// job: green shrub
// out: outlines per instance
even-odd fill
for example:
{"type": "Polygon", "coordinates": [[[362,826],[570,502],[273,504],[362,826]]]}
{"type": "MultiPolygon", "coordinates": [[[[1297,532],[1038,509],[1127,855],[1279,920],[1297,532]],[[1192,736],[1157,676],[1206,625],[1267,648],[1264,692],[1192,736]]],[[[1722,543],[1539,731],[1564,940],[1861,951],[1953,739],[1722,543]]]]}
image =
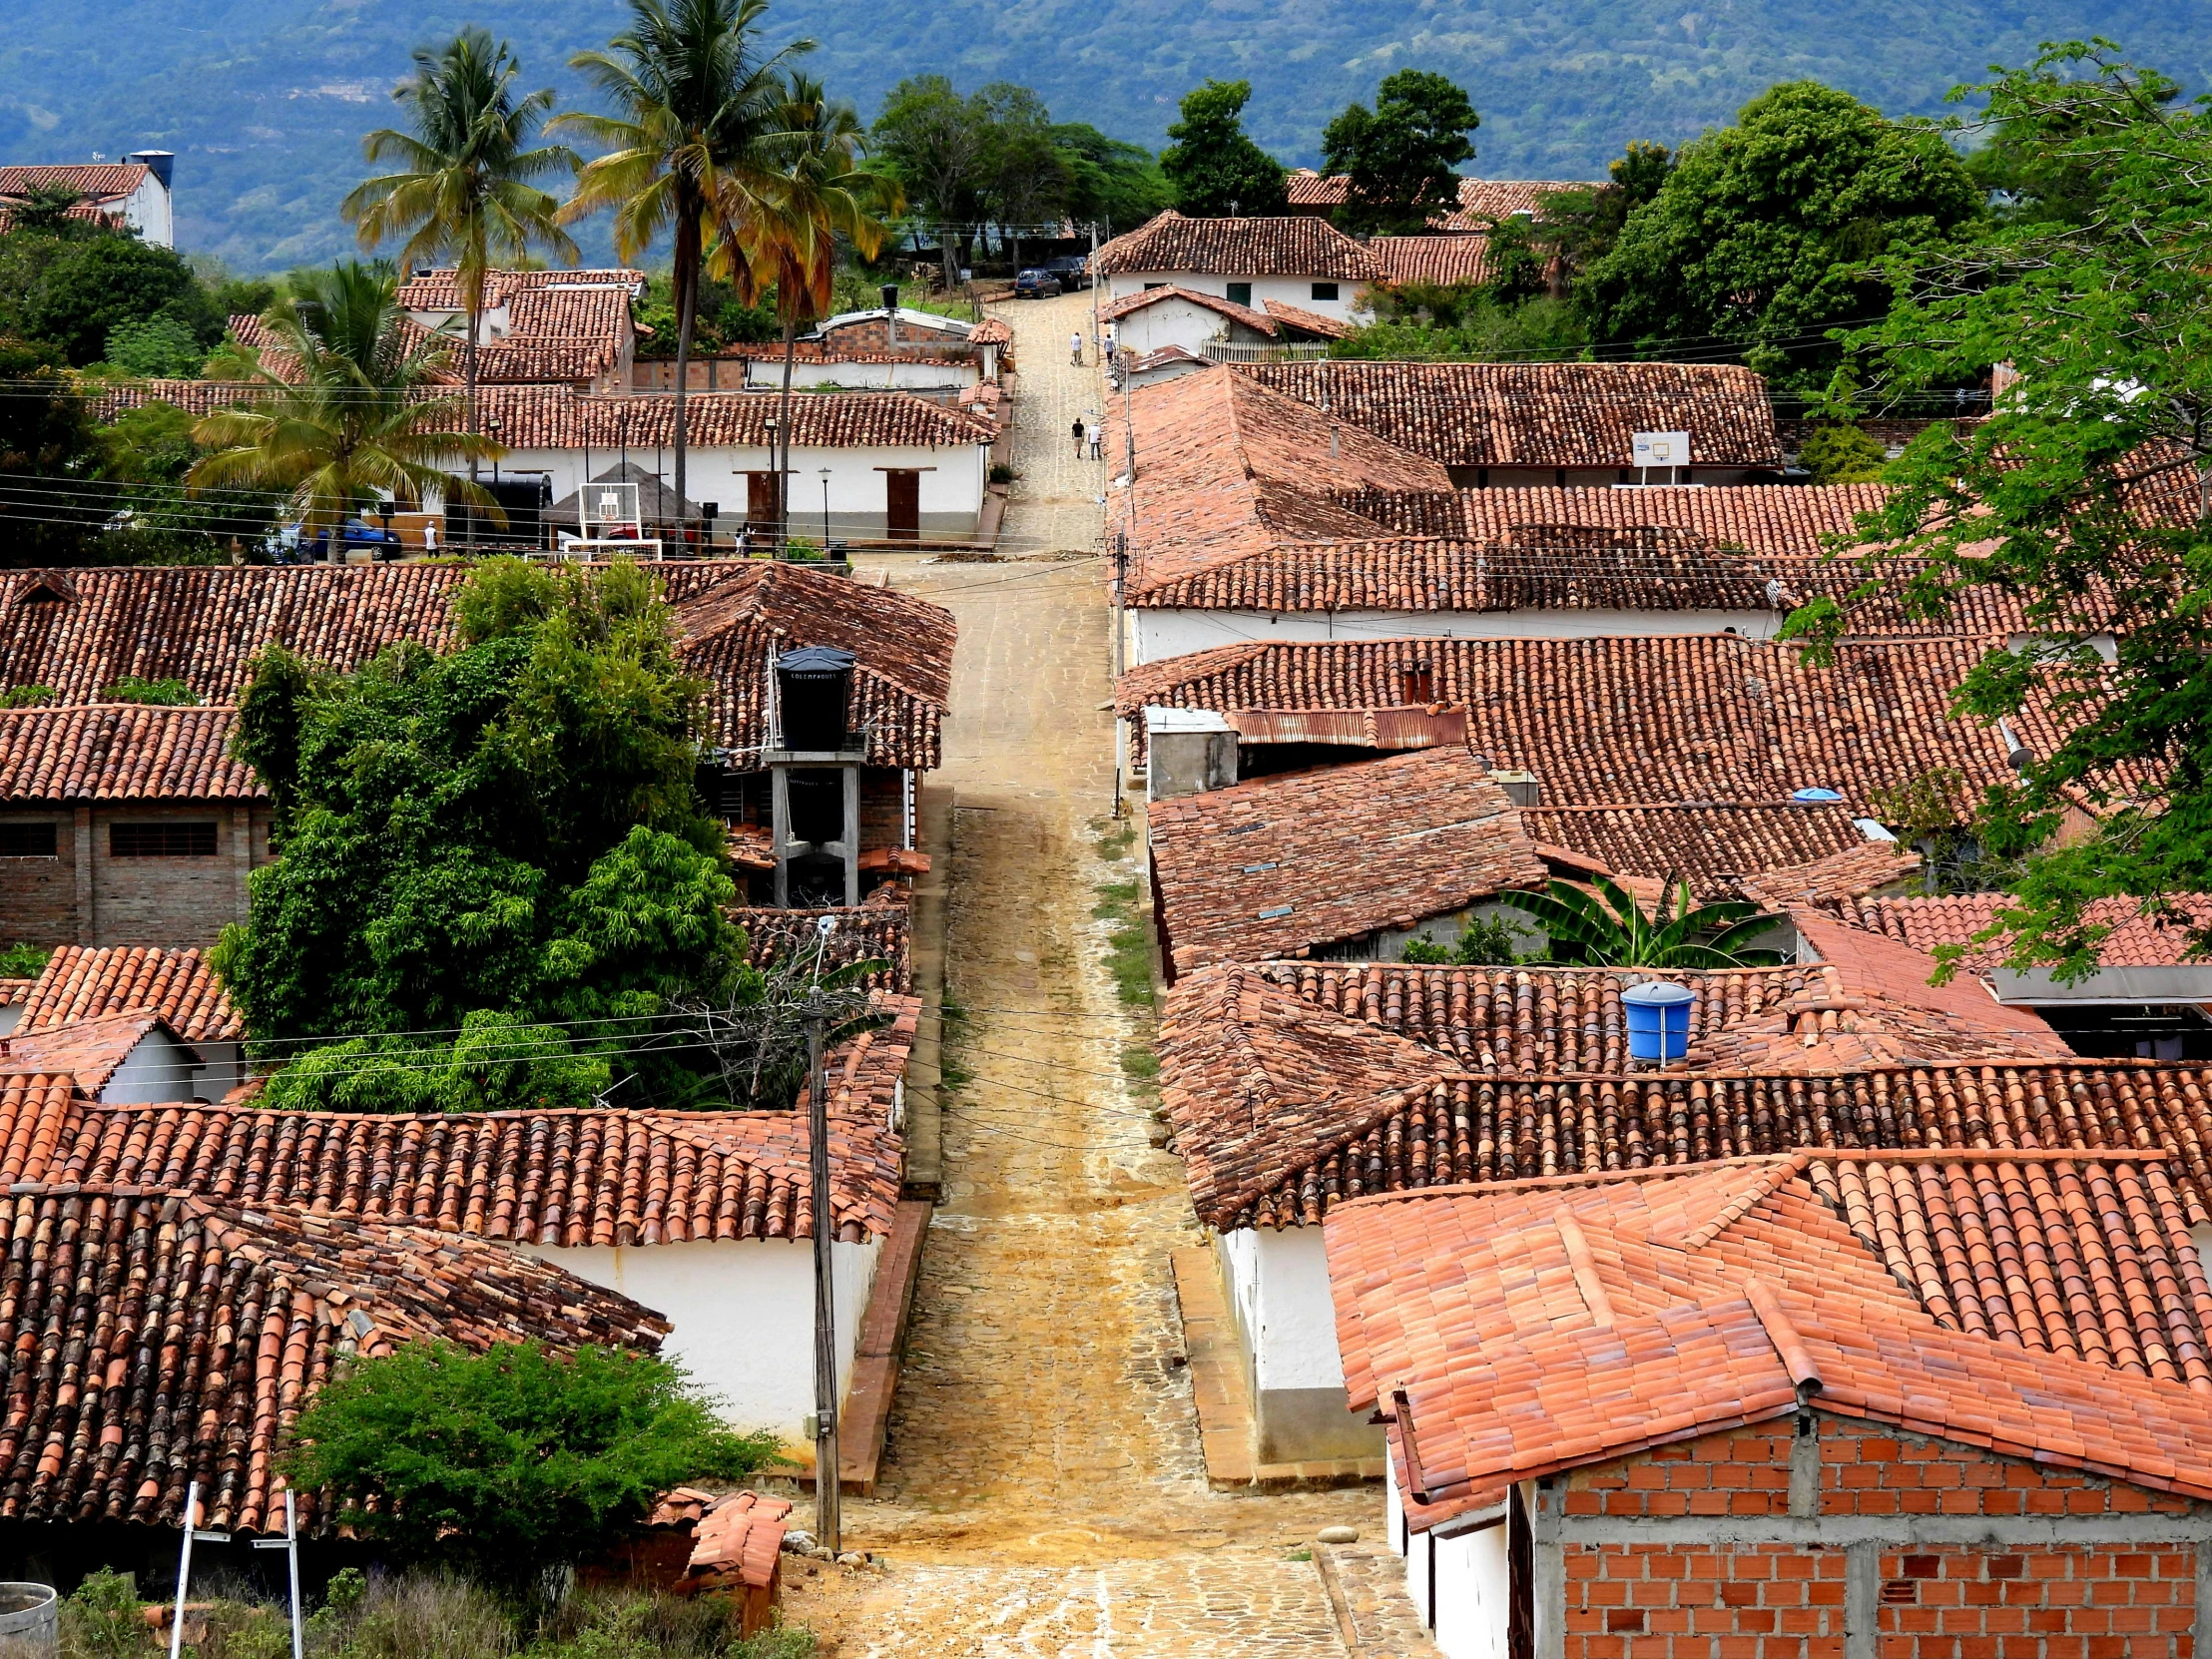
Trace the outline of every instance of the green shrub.
{"type": "Polygon", "coordinates": [[[525,1652],[525,1659],[724,1659],[731,1646],[731,1602],[715,1595],[689,1598],[619,1589],[581,1591],[570,1596],[547,1618],[536,1639],[525,1652]]]}
{"type": "Polygon", "coordinates": [[[1830,425],[1817,428],[1806,439],[1800,454],[1800,464],[1808,470],[1813,484],[1879,482],[1887,458],[1885,446],[1876,438],[1857,427],[1848,425],[1830,425]]]}
{"type": "Polygon", "coordinates": [[[169,678],[158,681],[149,681],[137,676],[126,676],[98,693],[100,701],[158,706],[189,707],[198,706],[200,700],[181,679],[169,678]]]}
{"type": "Polygon", "coordinates": [[[510,1594],[530,1590],[545,1573],[603,1549],[643,1518],[654,1495],[686,1480],[742,1477],[777,1459],[774,1435],[739,1433],[725,1426],[676,1366],[648,1354],[588,1347],[560,1356],[532,1343],[499,1345],[478,1356],[446,1343],[418,1343],[352,1365],[329,1382],[300,1418],[287,1467],[297,1485],[353,1494],[338,1518],[414,1561],[449,1563],[510,1594]]]}
{"type": "Polygon", "coordinates": [[[0,978],[33,979],[41,974],[51,954],[50,950],[18,941],[0,949],[0,978]]]}
{"type": "Polygon", "coordinates": [[[56,695],[52,687],[41,685],[29,685],[10,688],[0,693],[0,708],[15,709],[31,707],[53,702],[56,695]]]}
{"type": "Polygon", "coordinates": [[[134,1575],[104,1569],[89,1575],[62,1605],[60,1624],[64,1659],[137,1659],[153,1651],[155,1643],[144,1620],[134,1575]]]}

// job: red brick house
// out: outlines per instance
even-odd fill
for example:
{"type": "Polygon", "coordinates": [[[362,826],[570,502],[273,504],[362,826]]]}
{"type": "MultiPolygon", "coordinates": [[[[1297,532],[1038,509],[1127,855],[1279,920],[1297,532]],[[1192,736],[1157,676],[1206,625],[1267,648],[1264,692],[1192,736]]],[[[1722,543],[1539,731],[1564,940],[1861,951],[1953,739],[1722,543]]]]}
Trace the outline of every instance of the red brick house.
{"type": "Polygon", "coordinates": [[[1684,1170],[1445,1189],[1343,1203],[1329,1218],[1328,1251],[1349,1391],[1386,1426],[1392,1467],[1385,1520],[1424,1618],[1449,1659],[1635,1659],[1639,1656],[1999,1656],[2188,1655],[2212,1608],[2212,1373],[2205,1332],[2212,1299],[2189,1229],[2203,1196],[2168,1154],[1981,1151],[1802,1152],[1684,1170]]]}

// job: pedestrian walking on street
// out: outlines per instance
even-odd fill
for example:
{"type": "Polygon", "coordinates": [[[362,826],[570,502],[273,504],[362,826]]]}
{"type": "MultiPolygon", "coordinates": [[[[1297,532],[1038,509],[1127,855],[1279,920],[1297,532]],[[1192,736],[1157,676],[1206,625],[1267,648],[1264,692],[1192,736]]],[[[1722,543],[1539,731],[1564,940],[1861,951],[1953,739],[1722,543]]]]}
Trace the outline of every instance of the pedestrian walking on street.
{"type": "Polygon", "coordinates": [[[1072,366],[1084,366],[1083,338],[1081,331],[1071,332],[1070,339],[1071,361],[1072,366]]]}
{"type": "Polygon", "coordinates": [[[1071,434],[1074,445],[1076,458],[1082,458],[1086,434],[1084,419],[1078,415],[1071,424],[1071,434]]]}
{"type": "Polygon", "coordinates": [[[1089,452],[1089,458],[1096,460],[1102,459],[1102,446],[1103,434],[1101,424],[1095,420],[1085,422],[1085,435],[1089,452]]]}

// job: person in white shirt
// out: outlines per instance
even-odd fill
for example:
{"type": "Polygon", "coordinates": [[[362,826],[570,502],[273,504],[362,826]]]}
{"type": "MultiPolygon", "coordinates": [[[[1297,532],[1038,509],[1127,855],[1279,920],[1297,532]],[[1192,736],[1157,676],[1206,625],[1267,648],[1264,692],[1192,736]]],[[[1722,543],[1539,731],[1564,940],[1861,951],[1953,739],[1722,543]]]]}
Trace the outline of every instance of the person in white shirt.
{"type": "Polygon", "coordinates": [[[1072,366],[1082,366],[1084,361],[1083,337],[1080,331],[1071,332],[1070,339],[1071,362],[1072,366]]]}
{"type": "Polygon", "coordinates": [[[1085,425],[1085,433],[1090,459],[1102,459],[1102,428],[1099,422],[1094,419],[1087,419],[1085,425]]]}

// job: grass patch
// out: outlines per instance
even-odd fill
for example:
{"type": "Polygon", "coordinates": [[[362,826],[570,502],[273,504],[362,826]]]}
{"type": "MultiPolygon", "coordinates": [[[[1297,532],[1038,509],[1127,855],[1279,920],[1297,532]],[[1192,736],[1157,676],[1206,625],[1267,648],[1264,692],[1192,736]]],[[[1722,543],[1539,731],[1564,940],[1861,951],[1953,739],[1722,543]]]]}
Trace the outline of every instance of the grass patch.
{"type": "Polygon", "coordinates": [[[1129,1046],[1122,1050],[1120,1061],[1124,1073],[1135,1082],[1148,1083],[1157,1078],[1160,1068],[1158,1053],[1149,1046],[1129,1046]]]}
{"type": "Polygon", "coordinates": [[[1149,1009],[1153,1006],[1152,933],[1148,917],[1138,909],[1139,882],[1133,878],[1123,881],[1103,883],[1093,888],[1098,900],[1091,911],[1095,918],[1113,923],[1108,935],[1108,965],[1121,1001],[1126,1007],[1149,1009]]]}
{"type": "Polygon", "coordinates": [[[965,1039],[972,1024],[972,1016],[948,986],[943,993],[940,1005],[938,1064],[940,1097],[957,1093],[973,1080],[974,1072],[954,1057],[953,1050],[956,1043],[965,1039]]]}
{"type": "Polygon", "coordinates": [[[1292,1562],[1311,1562],[1314,1554],[1309,1546],[1300,1546],[1287,1551],[1286,1559],[1292,1562]]]}

